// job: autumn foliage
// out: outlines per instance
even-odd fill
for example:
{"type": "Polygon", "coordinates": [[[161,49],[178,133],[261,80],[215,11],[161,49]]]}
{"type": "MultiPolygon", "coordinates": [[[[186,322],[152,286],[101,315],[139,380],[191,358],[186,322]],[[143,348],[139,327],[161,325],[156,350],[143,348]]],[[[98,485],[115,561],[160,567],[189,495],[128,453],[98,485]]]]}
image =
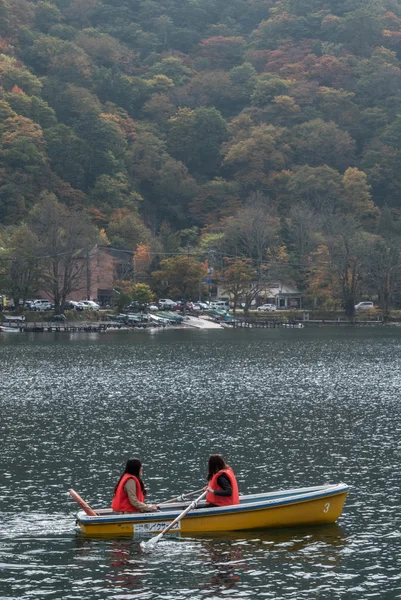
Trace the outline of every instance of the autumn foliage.
{"type": "MultiPolygon", "coordinates": [[[[331,283],[318,258],[328,252],[327,268],[334,274],[334,255],[341,247],[333,242],[340,223],[350,226],[349,240],[366,235],[365,246],[383,252],[378,240],[391,239],[392,248],[397,248],[401,210],[401,7],[381,0],[371,3],[312,0],[275,2],[250,0],[194,2],[175,0],[144,1],[74,0],[69,2],[23,0],[0,3],[0,232],[24,224],[36,204],[49,194],[69,209],[84,208],[112,248],[131,252],[127,269],[141,277],[170,267],[161,263],[191,250],[197,261],[204,261],[208,252],[215,251],[216,268],[223,268],[223,259],[255,260],[232,244],[233,225],[258,196],[275,229],[275,246],[284,248],[287,260],[281,274],[315,297],[335,296],[344,305],[345,284],[331,283]],[[214,246],[207,246],[206,239],[214,239],[214,246]]],[[[373,295],[366,273],[375,271],[360,258],[355,294],[373,295]]],[[[262,260],[274,260],[265,253],[262,260]]]]}

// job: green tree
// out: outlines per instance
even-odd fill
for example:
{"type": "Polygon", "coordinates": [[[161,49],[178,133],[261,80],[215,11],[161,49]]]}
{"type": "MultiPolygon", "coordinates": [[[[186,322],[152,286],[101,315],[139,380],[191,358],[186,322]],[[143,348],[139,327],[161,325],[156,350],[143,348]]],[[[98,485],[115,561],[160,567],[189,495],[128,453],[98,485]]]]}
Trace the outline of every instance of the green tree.
{"type": "Polygon", "coordinates": [[[205,174],[214,172],[219,162],[220,146],[226,135],[226,123],[219,112],[214,108],[201,108],[192,110],[186,108],[179,110],[177,114],[169,119],[169,127],[167,141],[169,152],[191,169],[205,174]]]}
{"type": "Polygon", "coordinates": [[[119,172],[122,164],[118,161],[123,158],[127,146],[127,142],[123,132],[120,127],[113,118],[106,114],[100,115],[86,115],[75,122],[74,127],[75,131],[87,142],[87,155],[88,167],[86,171],[86,185],[88,188],[94,185],[96,179],[102,175],[107,175],[112,176],[119,172]]]}
{"type": "Polygon", "coordinates": [[[382,35],[379,22],[377,18],[377,12],[374,7],[374,3],[371,4],[345,14],[341,21],[337,39],[353,52],[358,55],[367,56],[375,46],[379,46],[382,39],[382,35]]]}
{"type": "Polygon", "coordinates": [[[270,173],[282,169],[286,166],[289,148],[283,141],[283,131],[270,125],[263,124],[252,128],[246,136],[242,131],[230,141],[223,145],[222,152],[224,157],[223,164],[245,188],[256,189],[264,189],[268,187],[270,173]]]}
{"type": "Polygon", "coordinates": [[[43,128],[54,126],[57,122],[55,111],[43,100],[35,96],[28,96],[24,93],[13,92],[5,94],[5,98],[8,103],[17,114],[29,118],[40,125],[43,128]]]}
{"type": "Polygon", "coordinates": [[[172,296],[185,300],[198,297],[200,288],[205,274],[205,267],[197,261],[190,257],[184,256],[176,256],[161,261],[159,270],[153,272],[152,276],[157,286],[157,289],[172,296]]]}
{"type": "Polygon", "coordinates": [[[62,81],[79,85],[87,82],[90,75],[90,59],[86,53],[73,42],[65,41],[49,36],[41,36],[35,40],[33,47],[26,57],[27,61],[42,75],[48,75],[55,76],[62,81]]]}
{"type": "Polygon", "coordinates": [[[69,124],[73,124],[79,119],[89,119],[94,120],[101,112],[101,104],[97,96],[87,89],[87,88],[71,84],[64,86],[56,85],[55,90],[47,91],[54,105],[58,116],[60,120],[69,124]]]}
{"type": "Polygon", "coordinates": [[[164,254],[168,255],[173,254],[179,252],[181,240],[178,232],[174,232],[171,227],[167,222],[163,222],[160,226],[158,236],[158,240],[162,248],[164,254]]]}
{"type": "Polygon", "coordinates": [[[343,205],[344,211],[348,214],[353,214],[355,218],[359,220],[366,225],[373,226],[378,220],[380,212],[377,206],[373,203],[370,192],[371,187],[367,182],[367,177],[365,173],[355,168],[348,168],[345,172],[343,178],[343,185],[344,189],[343,198],[343,205]]]}
{"type": "Polygon", "coordinates": [[[3,54],[0,54],[0,71],[2,78],[2,86],[7,91],[11,91],[17,85],[25,94],[39,96],[43,87],[41,81],[24,66],[19,63],[15,58],[12,58],[3,54]]]}
{"type": "Polygon", "coordinates": [[[332,212],[339,204],[342,192],[342,178],[339,172],[325,165],[320,167],[312,167],[306,165],[296,168],[291,174],[287,185],[287,189],[291,197],[298,202],[301,202],[317,213],[332,212]]]}
{"type": "Polygon", "coordinates": [[[150,75],[156,75],[160,74],[165,76],[172,80],[176,86],[183,86],[191,77],[193,72],[189,67],[185,65],[183,59],[177,56],[169,56],[164,58],[159,62],[154,63],[150,69],[150,75]]]}
{"type": "Polygon", "coordinates": [[[198,190],[198,186],[195,180],[190,174],[184,164],[169,157],[165,159],[153,183],[152,188],[159,198],[163,215],[178,227],[184,227],[188,225],[188,205],[196,194],[198,190]]]}
{"type": "Polygon", "coordinates": [[[142,197],[132,188],[126,174],[119,172],[114,177],[104,174],[99,176],[96,181],[91,193],[92,201],[102,210],[106,211],[123,208],[135,212],[142,197]]]}
{"type": "Polygon", "coordinates": [[[144,283],[138,283],[133,286],[133,299],[141,305],[145,305],[151,303],[154,297],[154,295],[149,285],[144,283]]]}
{"type": "Polygon", "coordinates": [[[291,132],[290,143],[293,147],[295,151],[295,159],[298,164],[307,164],[311,166],[326,165],[339,169],[347,168],[352,161],[355,149],[355,142],[347,132],[341,130],[335,123],[331,122],[327,123],[320,119],[315,119],[295,127],[291,132]]]}
{"type": "Polygon", "coordinates": [[[88,167],[87,162],[87,146],[83,140],[77,135],[73,129],[63,124],[45,129],[44,134],[47,146],[47,151],[52,169],[63,179],[69,182],[72,186],[80,188],[84,186],[85,182],[85,174],[88,167]]]}
{"type": "Polygon", "coordinates": [[[255,77],[257,73],[256,69],[249,62],[245,62],[238,66],[234,67],[230,70],[230,78],[234,85],[241,86],[248,86],[250,90],[253,86],[255,77]]]}
{"type": "Polygon", "coordinates": [[[113,102],[128,111],[130,115],[137,115],[145,102],[151,95],[154,91],[148,81],[140,77],[131,76],[112,69],[102,67],[94,73],[95,89],[100,100],[113,102]]]}
{"type": "Polygon", "coordinates": [[[53,3],[46,1],[39,1],[35,7],[35,26],[39,29],[44,32],[48,32],[51,27],[61,22],[62,20],[62,15],[59,9],[53,3]]]}
{"type": "Polygon", "coordinates": [[[112,213],[107,230],[107,234],[110,241],[111,245],[115,247],[132,251],[138,244],[149,244],[151,240],[151,232],[144,224],[138,213],[125,209],[117,209],[112,213]]]}
{"type": "Polygon", "coordinates": [[[276,76],[263,75],[256,78],[254,90],[251,99],[251,103],[256,106],[263,107],[273,101],[274,97],[278,96],[287,95],[291,87],[292,83],[291,81],[280,78],[276,76]]]}

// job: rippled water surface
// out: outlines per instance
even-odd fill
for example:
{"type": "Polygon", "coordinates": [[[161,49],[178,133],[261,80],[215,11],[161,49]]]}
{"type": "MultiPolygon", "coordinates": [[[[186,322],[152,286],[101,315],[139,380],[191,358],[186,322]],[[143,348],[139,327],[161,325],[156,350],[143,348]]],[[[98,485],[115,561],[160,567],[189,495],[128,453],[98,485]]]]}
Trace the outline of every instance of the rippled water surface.
{"type": "Polygon", "coordinates": [[[0,482],[0,599],[189,599],[262,598],[280,600],[401,598],[400,453],[401,424],[400,409],[401,330],[380,328],[360,330],[311,329],[291,330],[122,332],[102,334],[64,334],[0,335],[0,445],[2,466],[0,482]],[[173,537],[159,543],[151,554],[141,552],[137,539],[86,539],[75,532],[74,505],[65,492],[72,486],[94,506],[109,506],[113,487],[127,458],[137,455],[143,459],[150,501],[159,501],[202,486],[209,452],[223,453],[236,471],[242,493],[343,481],[353,486],[340,521],[331,526],[186,538],[173,537]]]}

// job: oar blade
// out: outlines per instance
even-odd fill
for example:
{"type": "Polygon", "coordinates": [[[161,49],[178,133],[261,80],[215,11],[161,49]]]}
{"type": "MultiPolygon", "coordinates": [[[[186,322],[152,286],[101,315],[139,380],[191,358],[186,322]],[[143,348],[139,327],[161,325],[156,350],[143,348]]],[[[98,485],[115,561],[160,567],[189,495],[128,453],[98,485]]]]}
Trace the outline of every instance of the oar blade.
{"type": "Polygon", "coordinates": [[[143,548],[146,547],[146,549],[151,550],[156,544],[162,536],[162,534],[158,534],[146,542],[143,542],[143,548]]]}

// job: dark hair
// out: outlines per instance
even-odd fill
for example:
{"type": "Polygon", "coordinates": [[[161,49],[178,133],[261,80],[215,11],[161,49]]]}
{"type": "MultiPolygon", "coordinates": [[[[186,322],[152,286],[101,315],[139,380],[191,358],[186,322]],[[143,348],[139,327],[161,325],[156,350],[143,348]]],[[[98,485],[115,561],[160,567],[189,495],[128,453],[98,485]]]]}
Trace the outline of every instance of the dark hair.
{"type": "Polygon", "coordinates": [[[115,487],[114,492],[115,494],[122,479],[125,474],[129,474],[135,476],[139,481],[144,497],[145,497],[147,491],[145,487],[142,479],[140,476],[140,471],[142,464],[139,459],[129,459],[126,463],[125,469],[115,487]]]}
{"type": "Polygon", "coordinates": [[[215,474],[221,470],[229,468],[229,465],[227,465],[222,456],[218,454],[213,454],[209,456],[208,463],[208,471],[207,480],[210,481],[215,474]]]}

